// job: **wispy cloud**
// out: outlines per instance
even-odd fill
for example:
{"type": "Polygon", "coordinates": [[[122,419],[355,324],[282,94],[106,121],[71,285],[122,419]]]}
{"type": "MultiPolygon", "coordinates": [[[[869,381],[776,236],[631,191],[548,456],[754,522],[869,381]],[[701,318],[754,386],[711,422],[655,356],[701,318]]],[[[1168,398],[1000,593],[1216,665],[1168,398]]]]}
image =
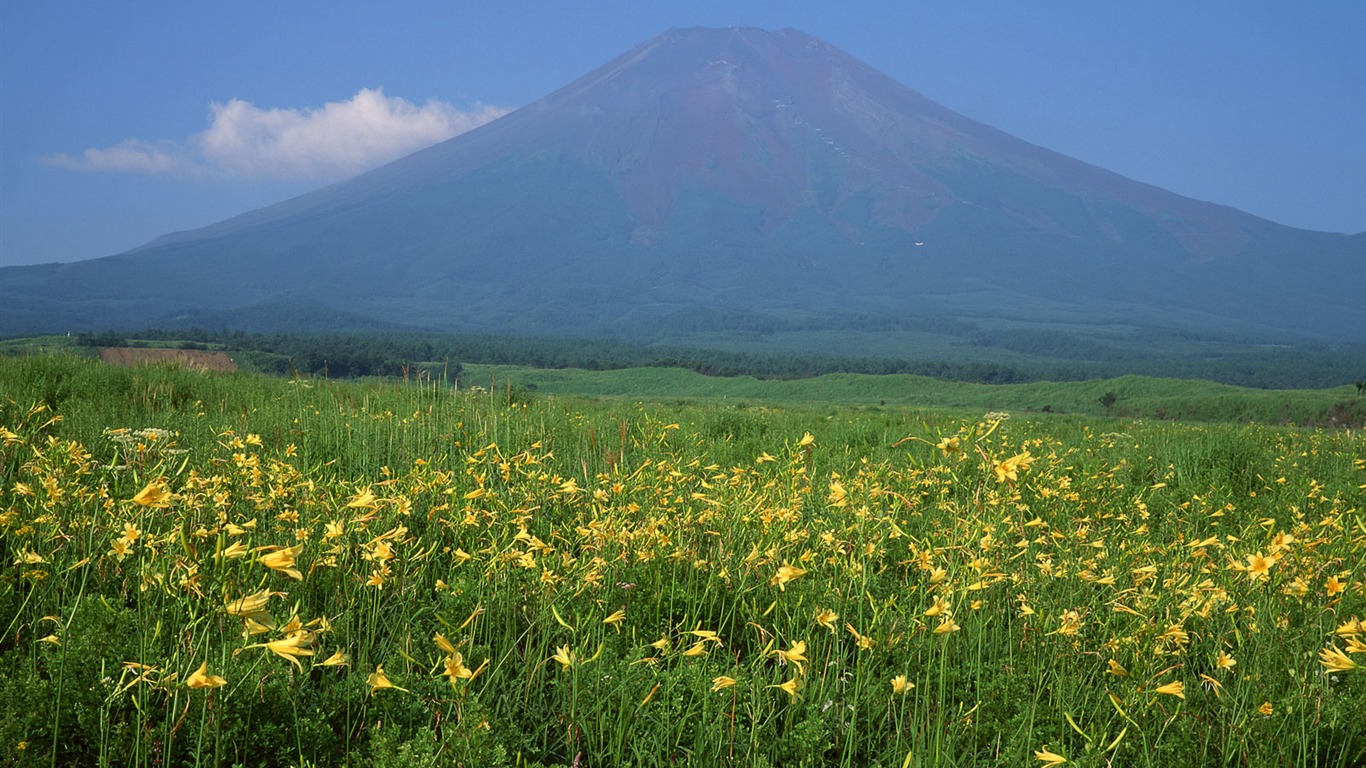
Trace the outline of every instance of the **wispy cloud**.
{"type": "Polygon", "coordinates": [[[50,165],[71,170],[136,173],[150,175],[329,181],[348,177],[474,128],[499,117],[511,110],[477,103],[464,111],[441,101],[429,101],[421,107],[401,98],[387,96],[379,89],[362,89],[348,100],[305,109],[263,109],[241,99],[210,105],[210,127],[182,142],[129,139],[109,147],[87,149],[78,154],[56,154],[42,159],[50,165]]]}

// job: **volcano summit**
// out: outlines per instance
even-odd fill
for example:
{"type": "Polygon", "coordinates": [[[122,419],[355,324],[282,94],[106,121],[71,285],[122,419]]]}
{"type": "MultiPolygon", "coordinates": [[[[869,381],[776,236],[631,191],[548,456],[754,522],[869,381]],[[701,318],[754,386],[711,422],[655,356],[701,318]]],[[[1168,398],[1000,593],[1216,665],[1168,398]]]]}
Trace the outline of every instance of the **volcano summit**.
{"type": "Polygon", "coordinates": [[[1206,327],[1324,339],[1366,339],[1362,270],[1366,263],[1366,237],[1295,230],[1222,206],[1189,199],[1033,145],[948,110],[822,41],[796,31],[737,28],[669,30],[547,96],[489,124],[344,182],[195,231],[176,233],[124,254],[83,262],[0,269],[0,332],[99,330],[115,326],[260,326],[306,315],[337,323],[415,326],[443,330],[660,336],[698,330],[802,328],[827,334],[913,318],[1206,327]]]}

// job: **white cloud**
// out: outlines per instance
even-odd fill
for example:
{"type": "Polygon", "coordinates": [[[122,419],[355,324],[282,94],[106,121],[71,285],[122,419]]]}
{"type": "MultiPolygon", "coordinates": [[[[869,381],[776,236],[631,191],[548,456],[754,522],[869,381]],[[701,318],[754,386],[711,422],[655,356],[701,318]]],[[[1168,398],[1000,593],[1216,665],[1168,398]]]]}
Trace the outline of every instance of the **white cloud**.
{"type": "Polygon", "coordinates": [[[106,149],[88,149],[76,156],[62,154],[45,157],[44,161],[53,166],[74,170],[105,171],[126,171],[151,175],[178,173],[188,159],[181,148],[169,142],[155,144],[131,138],[106,149]]]}
{"type": "Polygon", "coordinates": [[[385,96],[382,90],[361,89],[351,99],[308,109],[263,109],[240,99],[210,105],[210,127],[182,143],[166,141],[152,143],[132,138],[110,147],[88,149],[78,155],[57,154],[43,159],[52,166],[76,170],[121,172],[188,177],[217,176],[238,178],[329,181],[348,177],[482,125],[511,110],[477,103],[465,111],[435,100],[419,106],[401,98],[385,96]]]}

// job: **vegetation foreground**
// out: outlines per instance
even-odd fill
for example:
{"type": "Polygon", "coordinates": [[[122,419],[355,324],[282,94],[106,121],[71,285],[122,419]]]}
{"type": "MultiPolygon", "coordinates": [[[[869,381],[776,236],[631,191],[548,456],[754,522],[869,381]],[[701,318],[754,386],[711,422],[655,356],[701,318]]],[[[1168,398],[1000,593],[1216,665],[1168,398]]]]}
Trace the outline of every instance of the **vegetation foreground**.
{"type": "Polygon", "coordinates": [[[0,761],[23,765],[193,766],[804,765],[1359,765],[1366,761],[1366,521],[1366,453],[1360,431],[982,416],[554,401],[414,384],[298,382],[157,368],[118,370],[66,358],[0,359],[0,761]]]}

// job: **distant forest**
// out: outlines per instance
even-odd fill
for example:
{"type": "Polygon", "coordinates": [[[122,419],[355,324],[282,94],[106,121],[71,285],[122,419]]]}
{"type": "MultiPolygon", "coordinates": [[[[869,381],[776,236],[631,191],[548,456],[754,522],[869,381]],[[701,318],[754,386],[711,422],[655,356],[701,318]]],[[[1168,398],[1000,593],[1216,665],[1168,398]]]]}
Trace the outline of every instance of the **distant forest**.
{"type": "Polygon", "coordinates": [[[1129,374],[1206,380],[1262,388],[1319,388],[1349,384],[1366,378],[1366,343],[1328,347],[1284,347],[1211,359],[1140,357],[1132,359],[1082,359],[1058,356],[1052,339],[1041,340],[1040,361],[1016,364],[961,360],[928,360],[886,356],[842,356],[807,353],[768,353],[663,347],[624,340],[403,333],[343,333],[271,334],[226,330],[151,330],[129,333],[83,334],[72,341],[81,346],[128,346],[131,339],[163,345],[229,351],[243,367],[273,374],[339,378],[421,375],[458,379],[462,363],[601,370],[640,367],[683,368],[708,376],[751,376],[763,379],[796,379],[833,373],[908,374],[975,383],[1005,384],[1035,381],[1077,381],[1129,374]]]}

